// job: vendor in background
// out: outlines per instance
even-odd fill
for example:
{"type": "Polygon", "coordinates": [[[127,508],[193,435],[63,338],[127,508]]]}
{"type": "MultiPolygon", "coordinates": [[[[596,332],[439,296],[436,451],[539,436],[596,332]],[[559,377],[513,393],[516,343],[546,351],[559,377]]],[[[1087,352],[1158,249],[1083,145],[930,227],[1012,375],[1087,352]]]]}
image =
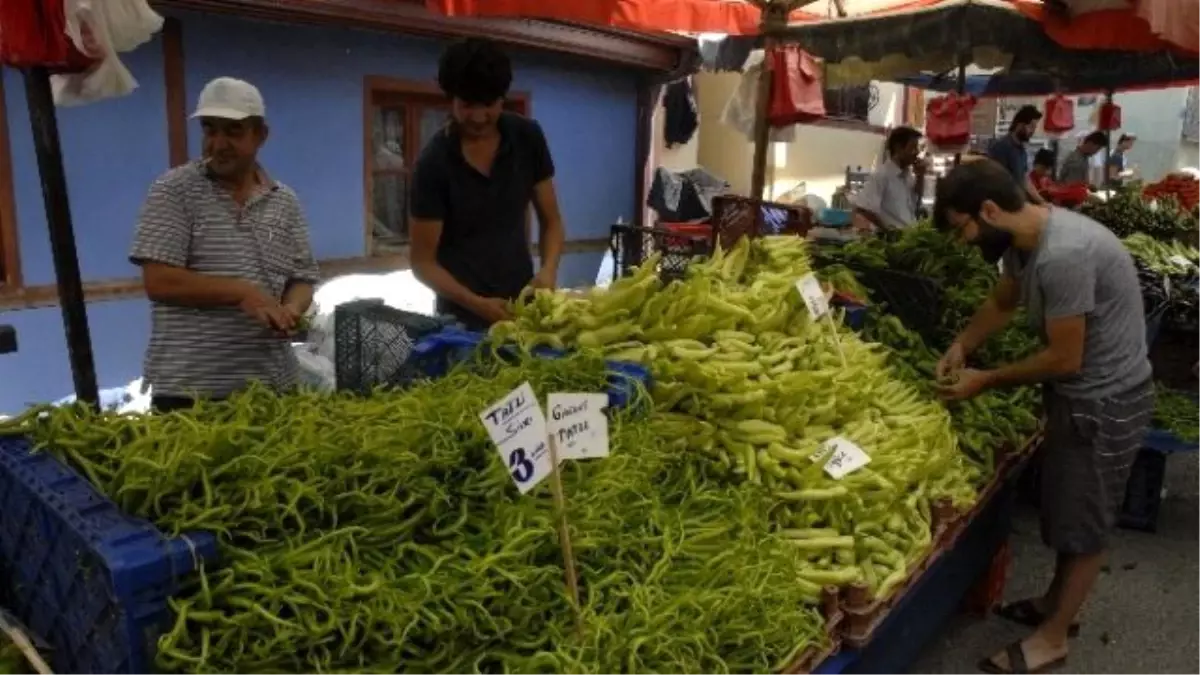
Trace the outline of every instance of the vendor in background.
{"type": "Polygon", "coordinates": [[[1091,194],[1087,184],[1082,182],[1066,184],[1057,183],[1054,179],[1056,156],[1054,151],[1044,147],[1036,153],[1029,176],[1032,186],[1037,190],[1039,195],[1045,202],[1069,208],[1074,208],[1086,202],[1091,194]]]}
{"type": "Polygon", "coordinates": [[[1012,119],[1008,134],[993,141],[988,150],[988,156],[1006,169],[1014,180],[1025,189],[1030,200],[1036,203],[1044,203],[1029,179],[1029,162],[1027,145],[1036,132],[1038,124],[1043,116],[1036,106],[1026,105],[1019,109],[1012,119]]]}
{"type": "Polygon", "coordinates": [[[1117,185],[1132,177],[1134,173],[1127,160],[1126,153],[1132,149],[1137,139],[1135,135],[1129,134],[1122,134],[1119,139],[1116,147],[1110,154],[1105,171],[1106,180],[1111,185],[1117,185]]]}
{"type": "Polygon", "coordinates": [[[564,228],[554,189],[554,165],[539,123],[502,109],[513,77],[509,57],[492,41],[474,37],[449,46],[440,58],[438,83],[451,102],[451,123],[428,143],[418,159],[413,176],[410,207],[411,254],[414,274],[437,294],[437,313],[453,315],[470,330],[486,330],[491,324],[510,318],[509,304],[526,286],[554,289],[564,242],[564,228]],[[539,220],[540,269],[535,276],[526,219],[532,202],[539,220]]]}
{"type": "Polygon", "coordinates": [[[1077,183],[1090,184],[1091,159],[1108,146],[1108,139],[1106,134],[1100,131],[1096,131],[1087,135],[1064,159],[1058,173],[1058,180],[1062,183],[1077,183]]]}
{"type": "Polygon", "coordinates": [[[896,230],[908,227],[918,220],[917,213],[924,190],[924,180],[927,168],[926,163],[919,159],[921,133],[910,127],[897,127],[890,132],[886,142],[888,160],[880,164],[868,178],[863,188],[855,197],[854,203],[853,224],[856,231],[863,234],[883,230],[896,230]]]}
{"type": "Polygon", "coordinates": [[[1043,672],[1062,664],[1068,653],[1068,637],[1078,632],[1076,618],[1101,569],[1129,473],[1154,410],[1154,388],[1147,351],[1143,305],[1137,272],[1130,254],[1111,230],[1074,211],[1031,204],[1022,189],[1004,169],[988,161],[959,166],[939,182],[934,210],[935,225],[980,248],[987,260],[1004,259],[1004,271],[994,290],[936,366],[937,383],[944,399],[968,399],[990,388],[1042,383],[1046,418],[1041,473],[1041,529],[1044,542],[1058,553],[1054,575],[1044,595],[1008,604],[998,612],[1005,618],[1035,628],[1033,634],[979,664],[985,672],[1043,672]],[[1022,303],[1044,347],[1023,360],[985,371],[968,368],[967,359],[994,333],[1005,326],[1022,303]]]}
{"type": "Polygon", "coordinates": [[[151,302],[151,335],[144,366],[145,383],[152,387],[152,407],[159,412],[193,407],[197,398],[222,399],[256,380],[280,390],[295,386],[298,367],[288,336],[311,303],[318,270],[309,246],[307,227],[297,196],[291,189],[271,178],[256,158],[268,135],[263,99],[253,84],[224,76],[206,84],[192,118],[200,120],[203,158],[170,170],[153,183],[141,211],[129,259],[141,267],[145,291],[151,302]]]}

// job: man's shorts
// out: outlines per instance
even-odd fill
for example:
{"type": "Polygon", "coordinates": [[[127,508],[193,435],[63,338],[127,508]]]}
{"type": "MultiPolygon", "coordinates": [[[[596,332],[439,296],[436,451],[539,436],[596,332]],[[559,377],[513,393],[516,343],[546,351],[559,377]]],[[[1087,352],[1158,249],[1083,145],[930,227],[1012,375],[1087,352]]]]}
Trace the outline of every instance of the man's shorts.
{"type": "Polygon", "coordinates": [[[1045,387],[1046,430],[1041,469],[1041,528],[1044,542],[1059,553],[1077,555],[1097,553],[1106,549],[1109,535],[1123,501],[1127,480],[1154,412],[1155,394],[1152,379],[1121,394],[1101,399],[1070,398],[1054,392],[1051,386],[1045,387]]]}

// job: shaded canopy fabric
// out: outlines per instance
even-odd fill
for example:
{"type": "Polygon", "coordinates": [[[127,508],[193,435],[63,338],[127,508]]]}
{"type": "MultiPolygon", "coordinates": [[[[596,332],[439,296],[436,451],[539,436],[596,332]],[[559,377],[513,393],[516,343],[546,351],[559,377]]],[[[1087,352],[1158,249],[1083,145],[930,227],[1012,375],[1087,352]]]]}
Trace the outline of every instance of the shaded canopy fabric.
{"type": "MultiPolygon", "coordinates": [[[[736,36],[758,35],[762,14],[756,6],[743,0],[425,0],[432,11],[449,16],[510,17],[551,20],[647,32],[720,33],[736,36]]],[[[1039,0],[1000,0],[995,3],[1023,13],[1033,21],[1045,24],[1045,30],[1058,44],[1074,49],[1112,49],[1124,51],[1151,51],[1169,47],[1191,55],[1200,54],[1197,0],[1054,0],[1056,6],[1066,6],[1066,12],[1052,11],[1039,0]]],[[[908,13],[954,3],[943,0],[844,0],[849,20],[908,13]]],[[[790,24],[809,24],[831,20],[831,13],[813,10],[827,7],[827,2],[820,0],[790,14],[790,24]]]]}
{"type": "MultiPolygon", "coordinates": [[[[1101,73],[1094,73],[1087,77],[1062,79],[1052,78],[1041,72],[1025,72],[1003,71],[992,74],[970,75],[966,78],[964,92],[979,97],[1012,97],[1048,95],[1053,93],[1072,94],[1098,93],[1111,89],[1118,91],[1128,91],[1159,88],[1176,84],[1182,86],[1190,83],[1186,81],[1175,83],[1155,82],[1114,87],[1109,87],[1114,78],[1106,77],[1101,73]]],[[[953,73],[925,74],[900,78],[895,82],[917,88],[945,92],[955,91],[958,87],[957,75],[953,73]]]]}

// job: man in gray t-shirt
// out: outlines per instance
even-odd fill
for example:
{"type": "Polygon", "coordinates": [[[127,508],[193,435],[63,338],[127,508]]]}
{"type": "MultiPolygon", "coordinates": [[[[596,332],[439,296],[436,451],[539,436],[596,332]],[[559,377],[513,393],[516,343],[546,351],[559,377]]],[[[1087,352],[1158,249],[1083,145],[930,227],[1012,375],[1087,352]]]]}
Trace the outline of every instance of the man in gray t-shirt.
{"type": "Polygon", "coordinates": [[[1100,570],[1128,475],[1153,412],[1154,400],[1140,287],[1133,261],[1114,234],[1096,222],[1074,212],[1029,203],[1017,182],[998,163],[983,161],[958,166],[938,184],[934,225],[978,247],[991,263],[1003,258],[1005,270],[995,289],[937,365],[941,394],[949,400],[968,398],[990,387],[1043,383],[1046,414],[1041,474],[1042,539],[1058,553],[1054,578],[1045,595],[1008,604],[998,612],[1006,618],[1036,628],[1036,632],[979,664],[986,672],[1039,672],[1062,663],[1067,654],[1067,638],[1079,630],[1074,620],[1100,570]],[[1009,321],[1018,306],[1024,305],[1044,347],[1021,361],[985,371],[966,367],[970,353],[1009,321]]]}

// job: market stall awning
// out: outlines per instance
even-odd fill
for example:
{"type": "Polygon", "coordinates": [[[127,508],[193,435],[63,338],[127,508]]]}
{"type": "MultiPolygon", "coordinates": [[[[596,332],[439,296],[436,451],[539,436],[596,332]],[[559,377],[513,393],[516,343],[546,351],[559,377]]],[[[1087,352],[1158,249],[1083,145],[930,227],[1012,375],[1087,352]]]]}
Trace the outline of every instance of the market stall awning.
{"type": "MultiPolygon", "coordinates": [[[[1054,78],[1041,71],[1019,71],[1007,70],[992,74],[970,75],[966,78],[964,92],[980,97],[1004,97],[1037,96],[1053,93],[1071,94],[1100,93],[1110,90],[1125,91],[1160,88],[1174,83],[1169,79],[1180,73],[1176,70],[1166,73],[1147,84],[1125,78],[1127,84],[1115,86],[1123,80],[1120,72],[1091,71],[1082,75],[1063,78],[1054,78]]],[[[928,73],[897,79],[898,83],[917,88],[945,92],[958,90],[958,79],[955,72],[943,73],[928,73]]],[[[1196,69],[1193,64],[1191,71],[1194,79],[1196,69]]],[[[1190,83],[1187,81],[1179,81],[1181,85],[1190,83]]]]}
{"type": "MultiPolygon", "coordinates": [[[[849,17],[789,25],[777,37],[803,45],[803,49],[826,60],[826,83],[832,86],[858,84],[872,80],[894,80],[919,72],[943,72],[967,62],[985,68],[1045,74],[1049,92],[1057,89],[1083,91],[1191,83],[1197,76],[1197,56],[1153,34],[1149,24],[1134,17],[1131,10],[1098,10],[1070,18],[1038,3],[1003,0],[943,0],[918,7],[892,8],[849,17]],[[1079,30],[1108,26],[1119,15],[1126,17],[1124,32],[1096,32],[1085,38],[1079,30]]],[[[1162,0],[1168,2],[1196,0],[1162,0]]]]}

